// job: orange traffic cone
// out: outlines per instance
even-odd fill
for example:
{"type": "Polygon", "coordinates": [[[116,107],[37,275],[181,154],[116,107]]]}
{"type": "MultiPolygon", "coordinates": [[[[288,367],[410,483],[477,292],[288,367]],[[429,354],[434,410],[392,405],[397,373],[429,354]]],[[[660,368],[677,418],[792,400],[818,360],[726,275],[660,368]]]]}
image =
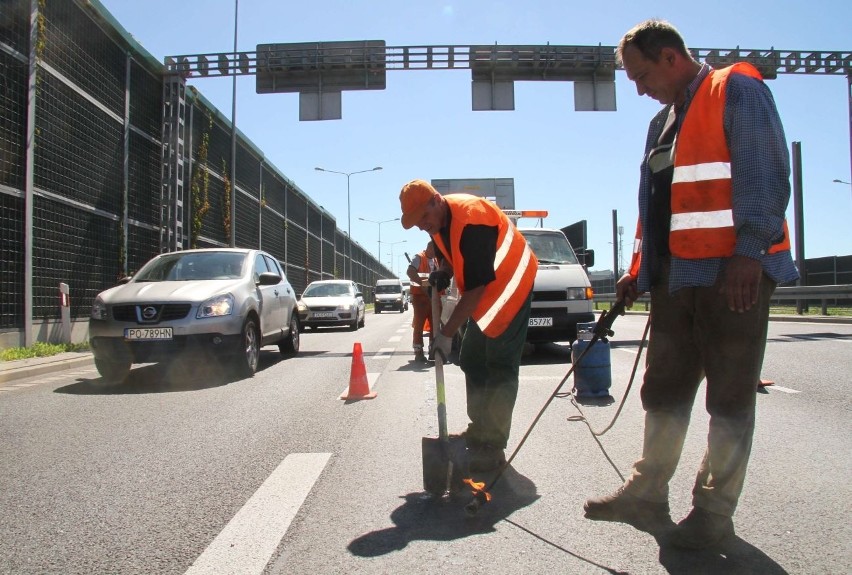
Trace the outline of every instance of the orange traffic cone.
{"type": "Polygon", "coordinates": [[[353,347],[353,351],[350,376],[350,381],[348,391],[341,395],[339,399],[348,400],[352,400],[371,399],[376,397],[378,393],[370,391],[363,355],[361,344],[357,341],[353,347]]]}

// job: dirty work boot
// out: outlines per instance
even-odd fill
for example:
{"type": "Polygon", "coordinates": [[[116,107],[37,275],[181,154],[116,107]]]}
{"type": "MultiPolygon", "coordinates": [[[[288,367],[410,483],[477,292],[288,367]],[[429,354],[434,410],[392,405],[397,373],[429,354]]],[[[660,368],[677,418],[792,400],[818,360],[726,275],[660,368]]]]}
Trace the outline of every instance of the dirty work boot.
{"type": "Polygon", "coordinates": [[[626,492],[622,486],[615,493],[601,497],[588,499],[584,505],[585,517],[592,520],[621,522],[633,525],[651,525],[655,523],[670,521],[669,506],[667,502],[654,502],[641,499],[626,492]]]}
{"type": "Polygon", "coordinates": [[[426,363],[427,361],[426,357],[422,349],[415,351],[414,361],[417,363],[426,363]]]}
{"type": "Polygon", "coordinates": [[[488,472],[496,470],[506,463],[505,453],[504,450],[489,444],[484,444],[472,446],[468,443],[469,457],[470,457],[469,468],[471,472],[488,472]]]}
{"type": "Polygon", "coordinates": [[[714,513],[695,506],[686,517],[680,521],[675,528],[672,535],[672,545],[684,549],[701,549],[715,545],[734,533],[734,527],[731,517],[714,513]]]}

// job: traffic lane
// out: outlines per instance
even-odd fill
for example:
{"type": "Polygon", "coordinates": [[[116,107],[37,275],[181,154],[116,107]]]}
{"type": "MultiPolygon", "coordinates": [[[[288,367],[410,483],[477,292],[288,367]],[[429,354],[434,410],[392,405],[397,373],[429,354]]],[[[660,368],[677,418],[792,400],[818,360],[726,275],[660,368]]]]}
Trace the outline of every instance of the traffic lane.
{"type": "MultiPolygon", "coordinates": [[[[587,433],[580,433],[576,441],[571,441],[570,451],[557,450],[554,454],[546,450],[560,443],[551,440],[555,437],[560,437],[566,434],[566,429],[573,433],[577,432],[575,426],[582,429],[582,424],[578,423],[567,424],[564,420],[566,409],[571,405],[561,398],[556,400],[543,418],[538,427],[531,436],[528,443],[518,457],[515,467],[518,468],[530,454],[540,453],[545,462],[543,468],[536,471],[545,477],[548,471],[553,471],[556,475],[550,485],[557,486],[548,494],[549,504],[531,516],[531,522],[526,525],[515,522],[526,509],[538,506],[537,500],[534,504],[517,510],[506,516],[510,522],[515,520],[514,526],[528,535],[534,534],[538,537],[548,536],[559,531],[565,524],[578,523],[565,531],[565,539],[553,539],[549,540],[551,544],[555,545],[562,541],[562,548],[579,555],[583,548],[579,543],[573,543],[578,534],[584,534],[589,527],[601,529],[596,540],[601,542],[610,541],[614,547],[620,550],[619,555],[612,564],[648,565],[650,570],[638,569],[634,572],[654,572],[654,566],[659,566],[653,555],[639,552],[630,546],[625,546],[623,541],[625,534],[618,528],[626,528],[635,535],[639,534],[639,550],[647,548],[654,549],[654,540],[645,534],[640,534],[625,526],[618,526],[614,524],[597,524],[583,520],[578,508],[586,494],[577,492],[576,486],[586,490],[592,495],[600,493],[602,486],[606,485],[608,491],[610,486],[618,484],[619,480],[612,467],[608,468],[602,465],[603,455],[594,443],[585,446],[581,440],[591,440],[587,433]],[[538,531],[532,531],[535,526],[534,520],[541,518],[542,528],[538,531]],[[600,482],[590,482],[589,477],[596,477],[594,473],[600,473],[600,482]],[[531,450],[533,445],[540,440],[544,441],[538,450],[531,450]],[[554,432],[545,434],[541,434],[551,424],[553,424],[554,432]],[[575,468],[581,470],[580,477],[571,477],[575,468]],[[553,510],[554,517],[548,517],[548,510],[553,510]],[[566,500],[561,502],[556,499],[561,496],[566,500]],[[559,466],[558,463],[565,461],[563,466],[559,466]],[[566,541],[573,544],[567,546],[566,541]],[[525,529],[531,531],[529,534],[525,529]],[[564,466],[568,470],[563,470],[564,466]],[[555,412],[555,418],[552,417],[555,412]]],[[[398,487],[401,485],[410,490],[413,484],[418,491],[422,485],[422,477],[418,477],[422,467],[419,458],[419,435],[415,429],[414,437],[409,441],[404,442],[406,446],[402,453],[410,453],[412,449],[410,444],[415,444],[414,461],[409,465],[402,464],[403,457],[399,457],[399,450],[388,449],[388,444],[374,441],[374,437],[368,432],[375,427],[367,423],[371,423],[370,418],[365,418],[363,426],[353,428],[354,438],[367,444],[366,448],[351,450],[357,462],[382,462],[380,457],[370,458],[368,448],[379,446],[383,451],[378,455],[384,455],[389,461],[389,465],[381,465],[365,464],[367,469],[361,469],[356,464],[351,473],[347,473],[348,466],[341,467],[342,481],[332,481],[332,488],[340,490],[328,499],[336,507],[343,506],[348,507],[349,501],[354,498],[360,501],[367,500],[366,505],[371,510],[382,505],[370,502],[381,501],[382,497],[376,493],[379,485],[390,484],[398,487]],[[398,486],[396,477],[399,469],[411,470],[415,471],[413,480],[410,478],[398,486]],[[376,480],[367,471],[377,468],[382,472],[376,480]],[[388,468],[392,477],[388,479],[388,468]],[[361,430],[366,426],[366,431],[361,430]]],[[[527,374],[531,370],[525,366],[522,370],[522,392],[519,398],[519,410],[516,410],[516,418],[520,418],[521,408],[524,403],[521,399],[536,387],[542,387],[547,389],[539,390],[539,394],[549,394],[550,390],[567,366],[563,365],[553,365],[552,369],[545,365],[535,368],[552,371],[537,372],[534,370],[527,374]]],[[[635,442],[621,455],[615,454],[614,460],[620,462],[623,471],[627,468],[636,456],[641,445],[641,410],[637,412],[640,416],[632,420],[629,414],[633,412],[629,408],[619,421],[618,425],[611,433],[614,438],[618,435],[616,431],[623,429],[630,429],[627,440],[635,442]]],[[[411,383],[419,381],[425,385],[427,397],[434,397],[434,380],[429,377],[429,371],[412,370],[408,358],[410,352],[404,349],[400,349],[400,355],[403,360],[398,366],[398,371],[404,375],[405,387],[401,388],[406,391],[406,399],[411,393],[411,383]]],[[[463,394],[461,380],[457,371],[454,376],[452,371],[448,370],[448,381],[455,381],[448,386],[458,394],[456,398],[449,401],[451,421],[451,429],[455,429],[466,421],[463,412],[463,394]]],[[[601,560],[609,557],[611,550],[605,544],[603,549],[592,548],[578,564],[588,570],[595,560],[601,560]]],[[[382,373],[377,381],[380,397],[370,402],[360,402],[364,406],[372,406],[364,411],[365,416],[373,412],[373,406],[379,405],[379,400],[386,399],[387,393],[383,393],[382,389],[390,384],[391,378],[383,379],[387,374],[382,373]]],[[[531,471],[538,461],[534,458],[525,464],[525,468],[519,468],[525,477],[536,484],[539,493],[542,488],[543,482],[539,480],[538,475],[533,475],[531,471]]],[[[493,541],[494,538],[481,538],[477,540],[474,556],[485,557],[491,557],[492,550],[488,547],[488,541],[493,541]]],[[[399,504],[398,496],[390,498],[396,505],[387,515],[378,518],[377,523],[387,525],[389,517],[399,517],[400,513],[394,514],[392,510],[399,506],[403,517],[407,516],[404,511],[417,508],[408,507],[399,504]],[[385,523],[380,523],[383,518],[385,523]]],[[[625,371],[620,366],[625,362],[619,361],[613,361],[614,379],[614,395],[621,382],[626,382],[626,375],[617,376],[618,370],[625,371]]],[[[391,330],[377,338],[375,344],[367,344],[369,346],[382,347],[382,337],[388,338],[388,334],[404,332],[405,328],[404,324],[398,325],[389,324],[391,330]]],[[[353,549],[360,549],[354,543],[358,541],[370,542],[369,533],[356,532],[349,544],[339,547],[338,551],[354,545],[353,549]]],[[[691,484],[693,468],[685,474],[685,481],[677,497],[683,500],[691,484]]],[[[416,565],[423,561],[423,557],[416,553],[412,554],[408,551],[401,560],[403,565],[407,562],[416,565]]],[[[391,427],[405,429],[405,423],[410,427],[421,427],[417,425],[411,426],[412,418],[408,417],[406,412],[395,412],[400,418],[400,425],[391,427]]],[[[427,408],[424,404],[425,413],[424,417],[428,417],[427,427],[431,424],[434,437],[435,415],[434,417],[434,403],[427,408]]],[[[603,424],[612,415],[606,409],[586,410],[591,414],[599,418],[603,424]]],[[[373,359],[375,355],[368,355],[368,370],[381,369],[381,360],[373,359]]],[[[547,555],[543,560],[545,565],[552,561],[557,565],[564,565],[564,558],[547,555]]],[[[332,555],[332,560],[345,561],[347,566],[354,565],[344,551],[343,557],[332,555]]],[[[698,457],[703,449],[703,438],[700,433],[696,444],[698,457]]],[[[415,538],[405,547],[418,548],[424,544],[415,538]]],[[[322,546],[327,544],[320,532],[319,539],[313,540],[317,545],[322,546]]],[[[313,521],[317,515],[306,511],[303,515],[313,521]]],[[[322,523],[329,524],[325,518],[331,514],[318,514],[322,523]]],[[[356,515],[354,525],[361,525],[364,518],[356,515]]],[[[696,419],[702,415],[702,406],[697,406],[696,412],[696,419]]],[[[615,448],[620,448],[624,442],[623,438],[619,437],[615,448]]],[[[465,545],[457,551],[463,556],[471,551],[465,551],[465,545]]],[[[684,511],[688,508],[688,500],[679,504],[684,511]]],[[[751,554],[760,557],[757,548],[751,548],[751,554]]],[[[521,546],[520,551],[526,553],[538,551],[535,549],[531,551],[521,546]]],[[[434,551],[440,554],[446,553],[443,546],[434,551]]],[[[671,553],[666,552],[666,562],[671,563],[671,553]]],[[[506,522],[501,521],[492,524],[498,528],[506,522]]],[[[469,565],[475,573],[477,566],[475,560],[473,565],[469,565]]],[[[329,345],[318,345],[324,349],[334,347],[329,345]]],[[[315,489],[313,497],[321,497],[315,489]]],[[[387,418],[383,418],[378,423],[385,423],[387,418]]],[[[762,563],[771,566],[765,558],[762,563]]],[[[375,429],[385,429],[380,424],[375,429]]],[[[542,565],[541,561],[530,565],[542,565]]],[[[541,406],[536,404],[532,407],[536,409],[541,406]]],[[[394,409],[398,409],[401,405],[395,405],[394,409]]],[[[346,448],[343,453],[351,452],[346,448]]],[[[329,550],[336,547],[329,545],[329,550]]],[[[764,573],[772,570],[763,569],[764,573]]],[[[497,542],[504,541],[498,537],[497,542]]],[[[360,335],[368,335],[363,331],[360,335]]],[[[328,563],[312,563],[316,565],[328,563]]],[[[321,344],[320,340],[313,343],[321,344]]],[[[392,438],[399,439],[395,434],[392,438]]],[[[486,521],[486,527],[491,528],[486,521]]],[[[286,544],[281,549],[287,549],[286,544]]],[[[357,563],[360,567],[365,564],[357,563]]],[[[516,432],[516,436],[518,427],[516,422],[516,432]]],[[[693,423],[693,430],[697,429],[693,423]]],[[[518,548],[513,545],[512,550],[518,548]]],[[[618,353],[627,353],[625,350],[618,353]]],[[[324,477],[327,472],[322,472],[324,477]]],[[[363,572],[371,572],[367,569],[363,572]]],[[[759,525],[757,531],[761,530],[759,525]]],[[[400,531],[390,531],[399,533],[400,531]]],[[[511,560],[511,556],[506,559],[511,560]]],[[[492,564],[489,559],[488,564],[492,564]]]]}
{"type": "Polygon", "coordinates": [[[58,569],[64,573],[118,572],[127,573],[183,573],[274,470],[291,453],[332,452],[340,449],[364,406],[346,405],[336,398],[348,383],[353,341],[363,340],[368,353],[383,339],[367,331],[326,333],[322,330],[305,338],[306,354],[285,360],[272,359],[274,348],[263,349],[266,366],[255,378],[206,386],[196,374],[203,366],[184,366],[185,378],[173,373],[168,379],[178,387],[168,388],[158,381],[143,382],[145,373],[155,377],[163,373],[137,368],[139,389],[123,394],[119,388],[97,391],[95,372],[88,377],[37,385],[0,401],[3,436],[11,438],[0,447],[3,465],[1,507],[15,511],[0,518],[4,536],[0,543],[13,573],[40,573],[58,569]]]}
{"type": "MultiPolygon", "coordinates": [[[[438,436],[434,370],[412,371],[405,355],[392,358],[377,384],[378,399],[371,401],[359,428],[353,430],[352,443],[323,476],[286,537],[272,573],[301,572],[319,566],[341,566],[348,573],[417,572],[423,573],[470,572],[543,572],[550,569],[581,571],[594,567],[595,562],[574,552],[577,512],[582,502],[578,495],[571,453],[587,435],[582,427],[567,424],[569,401],[561,397],[547,410],[504,481],[494,488],[494,499],[473,519],[466,518],[461,504],[433,504],[422,500],[421,438],[438,436]]],[[[515,446],[569,365],[564,362],[524,365],[511,447],[515,446]]],[[[466,425],[464,379],[457,366],[446,366],[447,404],[450,431],[459,431],[466,425]]],[[[642,561],[653,565],[657,554],[638,539],[635,551],[645,557],[642,561]]],[[[585,454],[595,467],[600,465],[596,451],[585,454]]]]}
{"type": "MultiPolygon", "coordinates": [[[[419,437],[435,435],[434,374],[412,375],[403,362],[391,363],[378,382],[378,395],[353,433],[351,449],[344,450],[333,469],[324,474],[284,541],[273,572],[298,572],[314,566],[343,565],[348,573],[377,573],[392,570],[443,573],[450,569],[474,572],[541,572],[548,570],[591,572],[622,569],[637,573],[692,572],[783,572],[786,565],[795,565],[804,552],[767,531],[780,507],[755,504],[770,516],[746,512],[736,520],[740,535],[724,549],[727,559],[716,553],[684,553],[626,525],[586,521],[582,516],[583,499],[615,490],[641,451],[643,416],[635,387],[616,426],[597,444],[583,423],[566,421],[577,412],[566,397],[555,399],[512,464],[522,486],[519,494],[504,493],[497,499],[504,506],[485,506],[474,523],[465,519],[459,506],[426,506],[416,498],[422,487],[419,437]]],[[[565,363],[525,362],[510,448],[515,446],[568,367],[565,363]]],[[[698,400],[684,450],[683,461],[671,484],[673,519],[678,520],[689,511],[692,482],[706,443],[707,416],[698,400]]],[[[455,365],[446,368],[450,430],[458,430],[465,424],[463,380],[455,365]]],[[[636,354],[617,347],[613,351],[613,396],[622,398],[636,354]]],[[[767,477],[774,477],[776,469],[756,452],[745,495],[762,493],[767,477]]],[[[617,404],[605,407],[582,406],[594,428],[601,429],[613,418],[617,404]]],[[[789,396],[776,394],[759,397],[759,413],[776,413],[789,396]]],[[[814,542],[805,552],[811,565],[838,566],[832,557],[823,557],[814,542]]],[[[781,496],[788,505],[801,494],[781,489],[781,496]]],[[[819,507],[820,501],[807,500],[805,505],[819,507]]],[[[645,327],[641,318],[635,330],[645,327]]]]}

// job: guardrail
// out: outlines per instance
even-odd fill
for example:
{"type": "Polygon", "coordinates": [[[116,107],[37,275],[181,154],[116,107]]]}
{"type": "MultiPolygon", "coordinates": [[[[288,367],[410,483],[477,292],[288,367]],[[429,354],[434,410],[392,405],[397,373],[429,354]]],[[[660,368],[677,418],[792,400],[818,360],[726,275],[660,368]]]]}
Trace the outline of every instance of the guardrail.
{"type": "MultiPolygon", "coordinates": [[[[808,301],[817,300],[821,301],[821,315],[828,315],[827,309],[829,300],[848,300],[852,306],[852,284],[842,284],[840,285],[812,286],[793,286],[776,288],[771,301],[792,300],[797,301],[797,313],[801,315],[808,301]]],[[[595,293],[594,298],[597,310],[597,302],[615,302],[617,296],[613,293],[595,293]]],[[[645,311],[649,310],[650,296],[646,292],[636,301],[645,305],[645,311]]]]}

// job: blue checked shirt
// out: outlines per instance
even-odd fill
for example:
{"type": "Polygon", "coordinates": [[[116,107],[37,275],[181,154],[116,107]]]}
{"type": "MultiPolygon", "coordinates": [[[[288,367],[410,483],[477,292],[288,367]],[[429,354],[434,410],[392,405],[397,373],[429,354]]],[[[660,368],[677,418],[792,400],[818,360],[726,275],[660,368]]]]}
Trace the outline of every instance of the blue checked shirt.
{"type": "MultiPolygon", "coordinates": [[[[790,165],[785,135],[771,92],[763,82],[741,74],[730,74],[727,84],[724,117],[724,128],[731,159],[733,216],[737,237],[735,253],[761,261],[766,274],[780,285],[796,280],[799,276],[789,251],[767,254],[769,247],[782,238],[785,213],[790,197],[790,165]]],[[[649,222],[649,204],[651,196],[651,173],[647,163],[649,151],[655,147],[670,110],[670,105],[664,107],[650,123],[641,170],[639,196],[639,211],[643,229],[642,260],[637,285],[640,292],[647,292],[651,285],[651,266],[655,255],[653,229],[649,222]]],[[[671,256],[669,287],[670,294],[683,287],[712,286],[728,258],[685,259],[671,256]]],[[[688,88],[684,105],[677,115],[678,129],[697,89],[711,69],[705,63],[688,88]]]]}

